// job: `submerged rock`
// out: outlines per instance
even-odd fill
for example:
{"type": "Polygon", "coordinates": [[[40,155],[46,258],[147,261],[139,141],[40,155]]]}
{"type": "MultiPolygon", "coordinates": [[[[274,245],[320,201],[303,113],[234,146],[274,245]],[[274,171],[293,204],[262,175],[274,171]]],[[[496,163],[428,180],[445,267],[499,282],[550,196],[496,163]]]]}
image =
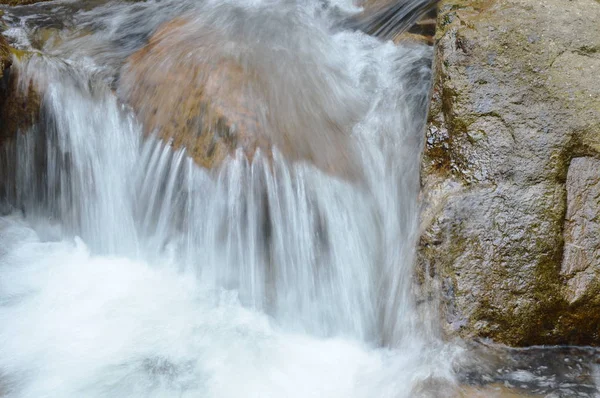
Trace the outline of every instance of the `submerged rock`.
{"type": "Polygon", "coordinates": [[[442,3],[438,20],[436,75],[422,173],[424,207],[422,233],[419,250],[421,275],[427,272],[442,281],[445,328],[450,335],[490,338],[511,345],[558,344],[600,344],[600,291],[598,223],[600,219],[600,200],[598,182],[600,175],[600,40],[600,3],[594,0],[577,0],[566,3],[560,0],[525,1],[448,0],[442,3]]]}
{"type": "Polygon", "coordinates": [[[383,26],[388,25],[387,34],[383,34],[383,38],[389,38],[395,43],[412,44],[416,43],[421,44],[433,45],[436,28],[436,23],[437,11],[436,0],[421,0],[411,2],[416,5],[412,12],[409,9],[403,12],[402,5],[412,3],[408,1],[401,2],[386,0],[365,0],[358,3],[363,9],[360,13],[351,17],[349,21],[350,27],[358,28],[370,34],[376,34],[383,26]]]}
{"type": "Polygon", "coordinates": [[[355,177],[358,173],[349,136],[352,127],[362,115],[365,108],[341,65],[336,64],[335,53],[326,36],[297,20],[276,12],[265,22],[256,11],[228,6],[213,8],[201,16],[176,19],[163,25],[151,38],[148,44],[129,58],[120,79],[119,93],[134,108],[148,133],[155,132],[176,147],[184,147],[200,166],[211,168],[220,165],[226,157],[240,147],[250,160],[258,149],[269,156],[273,145],[290,161],[307,161],[327,172],[345,177],[355,177]],[[275,35],[277,24],[288,24],[288,35],[275,35]],[[314,36],[307,41],[306,35],[314,36]],[[287,48],[297,49],[291,53],[287,48]]]}
{"type": "Polygon", "coordinates": [[[200,166],[210,168],[222,162],[225,157],[238,146],[238,141],[247,140],[248,150],[253,149],[259,144],[247,136],[257,129],[257,121],[247,109],[243,95],[242,72],[241,67],[230,60],[225,60],[212,62],[208,59],[198,62],[187,55],[190,48],[185,49],[177,37],[182,29],[189,23],[179,18],[164,25],[151,37],[149,44],[131,56],[120,82],[120,90],[136,111],[148,132],[158,132],[160,137],[171,142],[174,147],[184,147],[200,166]],[[216,95],[223,98],[211,101],[216,95]]]}

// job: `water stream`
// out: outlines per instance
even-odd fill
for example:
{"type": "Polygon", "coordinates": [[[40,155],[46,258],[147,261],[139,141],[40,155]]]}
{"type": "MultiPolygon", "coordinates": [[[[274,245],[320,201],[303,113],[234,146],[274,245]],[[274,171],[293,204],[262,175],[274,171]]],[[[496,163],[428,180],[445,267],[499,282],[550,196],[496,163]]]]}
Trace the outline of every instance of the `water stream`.
{"type": "MultiPolygon", "coordinates": [[[[33,55],[14,63],[22,82],[32,81],[43,94],[41,121],[1,149],[0,286],[0,397],[446,397],[457,393],[456,359],[462,348],[441,341],[429,310],[417,307],[412,277],[418,226],[419,163],[430,82],[432,49],[425,46],[398,46],[363,34],[338,29],[340,17],[357,11],[350,1],[229,0],[225,1],[157,0],[118,2],[76,0],[51,2],[11,9],[4,17],[10,27],[4,34],[33,55]],[[305,97],[326,105],[329,114],[352,112],[353,124],[345,133],[361,178],[347,179],[331,174],[306,161],[291,161],[276,147],[271,155],[259,151],[250,162],[242,151],[232,154],[223,165],[211,171],[197,166],[184,150],[145,133],[133,110],[120,99],[119,81],[126,58],[144,45],[160,24],[181,15],[195,22],[198,32],[207,26],[223,40],[211,43],[197,41],[198,47],[229,51],[270,79],[279,95],[267,97],[267,106],[295,125],[305,97]],[[292,65],[307,65],[325,74],[316,85],[311,71],[293,73],[292,65]],[[275,99],[293,98],[281,105],[275,99]]],[[[309,114],[303,116],[299,140],[329,139],[309,114]]]]}

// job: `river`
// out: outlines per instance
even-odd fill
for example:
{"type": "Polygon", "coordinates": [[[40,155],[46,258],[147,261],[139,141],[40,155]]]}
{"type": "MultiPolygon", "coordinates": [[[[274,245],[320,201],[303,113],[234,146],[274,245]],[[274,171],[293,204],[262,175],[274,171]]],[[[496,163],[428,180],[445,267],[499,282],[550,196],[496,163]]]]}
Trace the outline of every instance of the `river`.
{"type": "MultiPolygon", "coordinates": [[[[439,334],[434,307],[420,303],[413,273],[419,222],[419,169],[431,76],[432,48],[422,45],[397,45],[339,27],[340,19],[359,10],[349,1],[229,0],[225,1],[149,0],[142,2],[53,1],[7,10],[5,35],[28,54],[15,64],[22,82],[31,81],[43,95],[41,120],[2,149],[2,215],[0,223],[0,395],[15,397],[440,397],[459,395],[463,384],[513,383],[535,392],[562,391],[593,396],[595,388],[590,380],[571,386],[572,377],[548,387],[553,374],[536,374],[527,359],[472,372],[468,371],[481,360],[467,360],[465,344],[444,342],[439,334]],[[144,129],[134,110],[123,101],[123,66],[161,24],[181,16],[192,22],[185,26],[190,55],[203,49],[215,57],[232,56],[267,80],[271,94],[259,98],[298,144],[323,142],[308,149],[326,157],[331,134],[317,114],[324,108],[327,118],[353,120],[343,136],[356,178],[346,178],[319,167],[318,161],[290,160],[288,153],[275,147],[270,153],[258,151],[250,161],[242,149],[230,154],[223,164],[210,170],[198,166],[183,148],[177,148],[144,129]]],[[[595,368],[583,366],[577,374],[593,381],[595,368]]],[[[176,59],[156,66],[158,73],[168,74],[176,59]]],[[[264,134],[276,143],[279,129],[264,134]]],[[[584,350],[559,358],[577,358],[584,350]]]]}

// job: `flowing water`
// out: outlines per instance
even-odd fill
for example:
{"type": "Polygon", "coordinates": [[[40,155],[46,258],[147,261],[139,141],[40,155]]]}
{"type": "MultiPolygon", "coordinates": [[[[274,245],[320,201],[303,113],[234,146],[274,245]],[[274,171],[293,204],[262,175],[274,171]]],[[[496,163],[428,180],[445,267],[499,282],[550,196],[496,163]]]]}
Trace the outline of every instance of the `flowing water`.
{"type": "MultiPolygon", "coordinates": [[[[338,29],[340,17],[357,11],[350,1],[277,1],[267,0],[106,2],[77,0],[14,8],[4,16],[10,28],[4,34],[33,55],[15,63],[22,83],[31,80],[43,95],[41,121],[1,149],[0,286],[0,397],[446,397],[455,395],[458,383],[505,382],[511,378],[466,371],[458,358],[462,349],[439,340],[432,309],[417,307],[412,277],[418,226],[419,161],[431,74],[431,47],[394,45],[362,34],[338,29]],[[302,126],[294,139],[330,143],[325,129],[311,118],[307,97],[339,116],[351,112],[352,125],[344,133],[360,178],[346,179],[323,171],[308,161],[290,161],[284,152],[257,153],[250,162],[241,150],[213,171],[198,167],[186,152],[143,132],[141,123],[117,95],[122,65],[130,54],[142,47],[160,24],[181,15],[194,21],[199,32],[207,25],[221,36],[218,42],[199,42],[197,47],[232,53],[271,80],[269,88],[282,91],[267,97],[266,105],[285,123],[302,126]],[[301,67],[321,71],[320,79],[301,67]]],[[[592,382],[571,391],[594,396],[592,382]]],[[[547,381],[549,376],[541,373],[536,380],[547,381]]]]}

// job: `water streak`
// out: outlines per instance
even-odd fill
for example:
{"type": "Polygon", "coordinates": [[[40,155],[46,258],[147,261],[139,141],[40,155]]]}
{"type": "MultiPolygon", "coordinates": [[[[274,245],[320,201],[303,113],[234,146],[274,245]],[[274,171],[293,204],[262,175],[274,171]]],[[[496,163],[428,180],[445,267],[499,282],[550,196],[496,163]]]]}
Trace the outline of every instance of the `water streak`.
{"type": "MultiPolygon", "coordinates": [[[[111,92],[115,69],[170,13],[141,24],[139,16],[163,10],[164,3],[149,1],[142,4],[119,5],[119,19],[105,6],[78,14],[73,19],[97,18],[98,29],[86,39],[77,37],[18,66],[22,81],[32,80],[44,94],[41,122],[3,149],[0,174],[4,207],[12,210],[0,220],[0,383],[8,396],[27,397],[54,396],[256,396],[391,397],[416,396],[426,382],[453,386],[449,357],[430,324],[415,309],[412,275],[417,235],[420,152],[430,77],[431,50],[424,47],[399,47],[353,32],[335,32],[322,27],[332,18],[313,4],[243,4],[252,10],[254,29],[266,35],[284,34],[285,22],[260,16],[266,7],[283,7],[289,17],[315,29],[313,33],[295,32],[310,41],[299,55],[320,43],[335,50],[337,70],[328,74],[322,49],[306,59],[328,79],[343,75],[350,79],[348,90],[370,106],[358,115],[349,138],[364,178],[357,182],[333,176],[304,161],[292,162],[275,148],[272,155],[259,152],[249,161],[241,149],[216,170],[200,169],[185,153],[152,136],[146,138],[132,111],[111,92]]],[[[201,12],[213,6],[223,16],[240,5],[183,2],[177,12],[201,12]]],[[[312,79],[310,71],[290,76],[282,69],[276,79],[312,79]]],[[[347,113],[343,100],[327,104],[347,113]]],[[[309,131],[304,140],[319,132],[309,131]]]]}

